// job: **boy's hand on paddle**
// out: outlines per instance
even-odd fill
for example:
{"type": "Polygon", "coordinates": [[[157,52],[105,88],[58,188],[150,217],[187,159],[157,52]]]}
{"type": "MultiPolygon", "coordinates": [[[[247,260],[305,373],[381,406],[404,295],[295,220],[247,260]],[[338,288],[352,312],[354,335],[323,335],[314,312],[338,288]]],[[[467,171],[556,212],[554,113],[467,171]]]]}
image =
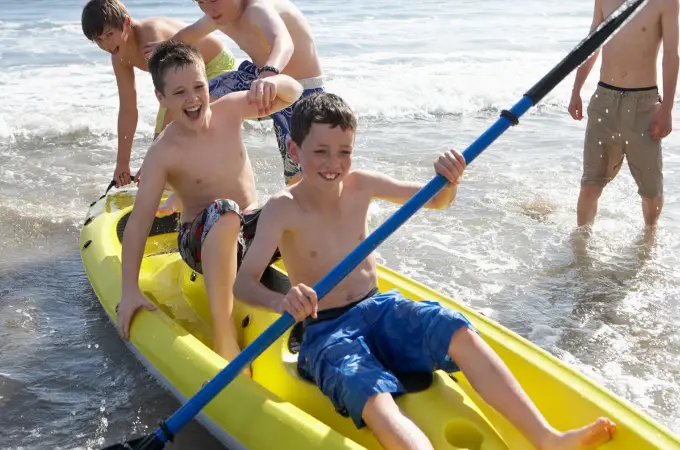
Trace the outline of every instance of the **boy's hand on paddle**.
{"type": "Polygon", "coordinates": [[[277,84],[268,78],[263,79],[257,79],[252,82],[250,91],[248,92],[247,97],[249,104],[253,105],[257,105],[259,115],[264,117],[269,115],[275,106],[277,97],[277,84]]]}
{"type": "Polygon", "coordinates": [[[459,184],[465,168],[466,166],[466,161],[462,154],[451,148],[441,155],[434,164],[435,172],[443,176],[452,184],[459,184]]]}
{"type": "Polygon", "coordinates": [[[316,292],[311,288],[303,284],[298,284],[290,289],[289,293],[283,298],[280,308],[282,313],[287,312],[293,316],[297,322],[301,322],[309,316],[311,316],[316,319],[318,311],[318,302],[316,292]]]}
{"type": "Polygon", "coordinates": [[[568,110],[573,119],[581,121],[583,117],[582,101],[580,93],[576,92],[572,92],[572,94],[568,110]]]}
{"type": "Polygon", "coordinates": [[[152,312],[157,309],[138,289],[131,293],[123,294],[120,302],[116,308],[117,314],[117,328],[125,340],[129,340],[129,332],[132,319],[137,310],[141,307],[143,307],[152,312]]]}
{"type": "Polygon", "coordinates": [[[157,46],[163,42],[164,41],[159,41],[155,42],[150,42],[146,44],[142,47],[142,51],[144,58],[148,61],[153,53],[153,52],[157,46]]]}

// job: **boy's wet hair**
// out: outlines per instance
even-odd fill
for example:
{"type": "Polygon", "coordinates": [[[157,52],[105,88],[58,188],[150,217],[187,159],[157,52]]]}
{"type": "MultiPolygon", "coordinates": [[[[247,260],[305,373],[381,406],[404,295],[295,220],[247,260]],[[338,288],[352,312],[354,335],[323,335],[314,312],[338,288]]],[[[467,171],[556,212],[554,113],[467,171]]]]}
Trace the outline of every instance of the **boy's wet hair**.
{"type": "Polygon", "coordinates": [[[165,85],[164,78],[168,71],[186,67],[193,65],[197,65],[205,70],[204,65],[204,61],[198,48],[191,44],[176,40],[169,40],[163,42],[156,47],[148,62],[148,67],[155,89],[164,94],[165,85]]]}
{"type": "Polygon", "coordinates": [[[346,102],[339,96],[331,93],[323,92],[319,92],[303,97],[297,102],[292,115],[290,124],[291,130],[291,138],[299,147],[309,133],[311,128],[314,123],[331,125],[332,129],[339,125],[343,131],[349,129],[356,130],[357,126],[357,120],[355,114],[346,102]]]}
{"type": "Polygon", "coordinates": [[[93,41],[103,33],[106,26],[122,31],[124,26],[125,20],[130,17],[128,12],[124,5],[118,0],[89,0],[83,9],[81,17],[81,23],[83,32],[88,39],[93,41]]]}

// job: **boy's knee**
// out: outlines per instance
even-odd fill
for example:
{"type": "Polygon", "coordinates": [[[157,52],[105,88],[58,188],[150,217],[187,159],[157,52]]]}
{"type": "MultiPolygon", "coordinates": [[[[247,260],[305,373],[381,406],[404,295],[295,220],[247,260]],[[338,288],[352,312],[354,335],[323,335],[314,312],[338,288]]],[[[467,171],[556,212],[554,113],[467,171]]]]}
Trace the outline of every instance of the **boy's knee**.
{"type": "Polygon", "coordinates": [[[213,230],[217,228],[222,230],[231,232],[236,233],[240,232],[241,224],[241,216],[237,212],[233,211],[229,211],[223,214],[222,214],[213,227],[213,230]]]}
{"type": "Polygon", "coordinates": [[[401,412],[394,399],[392,393],[378,393],[370,397],[365,404],[362,413],[362,417],[367,424],[374,422],[378,419],[382,421],[388,420],[391,417],[395,417],[401,415],[401,412]]]}

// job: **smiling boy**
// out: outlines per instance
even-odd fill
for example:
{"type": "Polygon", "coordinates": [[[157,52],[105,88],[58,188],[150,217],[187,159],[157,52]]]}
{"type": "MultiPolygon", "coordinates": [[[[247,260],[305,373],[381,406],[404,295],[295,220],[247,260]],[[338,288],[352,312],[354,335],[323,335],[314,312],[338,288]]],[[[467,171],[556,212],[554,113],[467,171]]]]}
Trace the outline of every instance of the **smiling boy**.
{"type": "MultiPolygon", "coordinates": [[[[148,72],[147,61],[142,52],[143,46],[150,42],[169,39],[186,25],[179,21],[164,17],[154,17],[141,20],[133,20],[124,6],[119,0],[89,0],[84,7],[81,18],[82,30],[86,37],[97,44],[101,49],[111,54],[111,60],[117,84],[119,101],[117,161],[113,179],[117,187],[131,183],[130,164],[132,145],[138,122],[137,97],[134,68],[148,72]]],[[[215,36],[205,36],[195,42],[203,58],[208,79],[212,79],[221,74],[234,70],[235,61],[233,56],[215,36]]],[[[154,139],[172,119],[164,107],[160,107],[157,115],[154,139]]]]}
{"type": "Polygon", "coordinates": [[[208,83],[200,51],[192,45],[176,41],[168,41],[158,47],[148,62],[158,101],[173,114],[174,120],[151,146],[141,167],[144,171],[131,215],[124,232],[122,247],[122,296],[118,311],[117,324],[124,338],[128,339],[131,319],[138,308],[156,309],[140,291],[138,284],[139,272],[145,244],[166,183],[170,186],[182,205],[178,245],[181,258],[194,270],[203,274],[212,317],[213,350],[227,360],[232,360],[239,352],[232,315],[234,279],[258,219],[257,198],[251,164],[242,139],[241,128],[244,120],[258,117],[258,99],[265,94],[275,99],[273,110],[280,110],[298,99],[302,91],[301,85],[287,75],[280,75],[253,83],[251,90],[226,95],[213,103],[209,102],[208,83]]]}
{"type": "MultiPolygon", "coordinates": [[[[315,92],[324,91],[324,83],[316,46],[308,23],[300,10],[289,0],[197,0],[196,2],[204,14],[202,18],[177,33],[173,38],[193,43],[219,29],[235,42],[252,60],[242,62],[236,71],[223,74],[211,81],[210,88],[217,96],[248,89],[253,81],[281,73],[289,75],[299,81],[304,88],[303,97],[315,92]]],[[[271,115],[279,149],[283,162],[285,183],[291,184],[299,180],[299,169],[288,153],[287,147],[290,136],[290,119],[294,105],[271,115]]],[[[149,43],[144,50],[149,53],[157,43],[149,43]]]]}
{"type": "MultiPolygon", "coordinates": [[[[237,277],[234,293],[240,300],[281,313],[288,312],[299,322],[304,321],[304,334],[298,357],[299,370],[316,382],[338,411],[345,409],[358,429],[367,425],[385,449],[433,449],[429,439],[398,407],[392,396],[406,393],[395,372],[444,370],[451,373],[461,370],[481,397],[506,418],[538,449],[564,450],[591,449],[611,439],[616,425],[604,417],[580,429],[560,433],[547,423],[503,362],[484,341],[462,314],[429,301],[416,302],[404,298],[397,289],[379,293],[375,257],[372,253],[328,294],[320,306],[312,286],[341,262],[368,234],[367,216],[371,201],[377,198],[402,205],[423,187],[420,183],[402,181],[376,172],[351,169],[357,123],[353,112],[341,98],[325,92],[300,99],[291,120],[291,153],[303,169],[301,181],[273,196],[263,208],[256,235],[237,277]],[[285,295],[267,289],[259,281],[272,253],[278,246],[293,288],[285,295]]],[[[438,157],[434,165],[435,171],[451,183],[424,206],[441,209],[452,205],[466,160],[457,152],[450,150],[438,157]]]]}

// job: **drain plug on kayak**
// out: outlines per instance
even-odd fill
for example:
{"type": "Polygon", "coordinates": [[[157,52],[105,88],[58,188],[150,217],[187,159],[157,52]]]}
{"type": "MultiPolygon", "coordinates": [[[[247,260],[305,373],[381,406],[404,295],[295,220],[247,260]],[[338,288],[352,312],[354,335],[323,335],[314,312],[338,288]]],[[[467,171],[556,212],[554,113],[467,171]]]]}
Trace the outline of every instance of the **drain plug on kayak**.
{"type": "Polygon", "coordinates": [[[242,328],[246,328],[250,323],[251,319],[251,317],[252,316],[248,315],[242,320],[242,328]]]}

